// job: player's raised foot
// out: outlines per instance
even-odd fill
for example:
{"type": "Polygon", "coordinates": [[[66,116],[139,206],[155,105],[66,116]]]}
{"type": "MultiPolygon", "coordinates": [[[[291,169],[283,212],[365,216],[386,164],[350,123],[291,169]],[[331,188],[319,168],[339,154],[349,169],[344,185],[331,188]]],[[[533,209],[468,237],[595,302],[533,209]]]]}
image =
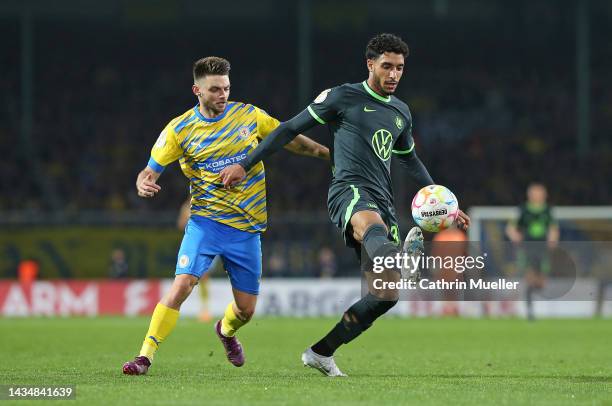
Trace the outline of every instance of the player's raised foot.
{"type": "Polygon", "coordinates": [[[126,362],[123,366],[123,373],[129,375],[142,375],[146,374],[148,370],[151,365],[151,363],[147,357],[143,356],[138,356],[132,361],[126,362]]]}
{"type": "MultiPolygon", "coordinates": [[[[422,231],[418,226],[414,226],[409,232],[403,244],[403,252],[409,256],[409,257],[418,258],[424,253],[424,239],[422,231]]],[[[415,282],[419,282],[421,272],[419,267],[413,267],[413,262],[409,262],[409,266],[401,271],[405,276],[408,279],[415,282]]]]}
{"type": "Polygon", "coordinates": [[[347,375],[340,371],[336,364],[333,356],[328,357],[322,356],[316,353],[310,348],[307,348],[302,354],[301,358],[304,365],[310,367],[314,368],[318,370],[323,374],[327,376],[334,377],[346,377],[347,375]]]}
{"type": "Polygon", "coordinates": [[[229,362],[233,365],[237,367],[241,367],[245,363],[245,359],[242,346],[239,340],[234,336],[228,337],[223,335],[221,331],[221,319],[215,325],[215,331],[225,349],[226,355],[229,362]]]}

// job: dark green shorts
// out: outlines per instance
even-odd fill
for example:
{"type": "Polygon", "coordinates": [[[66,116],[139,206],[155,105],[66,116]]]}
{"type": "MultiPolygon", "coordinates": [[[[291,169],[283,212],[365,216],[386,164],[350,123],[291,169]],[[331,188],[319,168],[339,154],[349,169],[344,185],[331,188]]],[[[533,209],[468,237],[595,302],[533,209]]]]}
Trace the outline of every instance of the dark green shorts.
{"type": "Polygon", "coordinates": [[[355,248],[359,257],[361,254],[361,246],[353,237],[353,232],[350,222],[352,215],[357,212],[365,210],[374,211],[379,214],[389,230],[389,238],[394,241],[399,245],[400,241],[398,222],[393,204],[385,199],[378,198],[365,187],[357,184],[331,184],[328,195],[328,208],[331,221],[341,230],[346,246],[355,248]]]}
{"type": "Polygon", "coordinates": [[[538,274],[549,274],[551,270],[550,255],[545,242],[538,243],[534,242],[526,242],[517,252],[517,265],[520,271],[530,270],[538,274]]]}

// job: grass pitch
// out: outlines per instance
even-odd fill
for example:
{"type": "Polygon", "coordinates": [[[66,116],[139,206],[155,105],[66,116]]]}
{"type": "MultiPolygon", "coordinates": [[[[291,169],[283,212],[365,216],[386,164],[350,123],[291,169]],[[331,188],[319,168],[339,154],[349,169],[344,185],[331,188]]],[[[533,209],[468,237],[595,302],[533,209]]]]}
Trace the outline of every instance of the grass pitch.
{"type": "MultiPolygon", "coordinates": [[[[354,342],[338,351],[337,358],[338,366],[350,376],[344,379],[329,379],[312,369],[301,367],[300,352],[334,325],[337,319],[257,319],[238,333],[246,350],[247,362],[243,368],[235,368],[228,363],[210,324],[203,324],[190,320],[181,320],[169,339],[163,343],[148,376],[126,376],[121,373],[122,364],[138,352],[149,318],[70,318],[66,319],[0,319],[0,384],[59,385],[77,385],[77,399],[68,404],[107,405],[131,404],[154,405],[187,404],[267,405],[276,404],[298,405],[417,404],[421,405],[540,404],[552,405],[575,404],[593,405],[612,404],[612,320],[541,320],[531,323],[521,320],[411,319],[384,318],[354,342]]],[[[19,405],[38,402],[19,401],[19,405]]]]}

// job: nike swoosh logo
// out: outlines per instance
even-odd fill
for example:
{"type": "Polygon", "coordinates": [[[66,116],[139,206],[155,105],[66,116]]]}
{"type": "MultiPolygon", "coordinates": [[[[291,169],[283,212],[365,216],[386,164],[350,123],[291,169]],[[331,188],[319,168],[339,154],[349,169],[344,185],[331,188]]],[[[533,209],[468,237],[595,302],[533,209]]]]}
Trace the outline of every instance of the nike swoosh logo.
{"type": "Polygon", "coordinates": [[[373,112],[377,110],[373,109],[370,109],[366,106],[364,106],[364,110],[362,111],[367,112],[373,112]]]}

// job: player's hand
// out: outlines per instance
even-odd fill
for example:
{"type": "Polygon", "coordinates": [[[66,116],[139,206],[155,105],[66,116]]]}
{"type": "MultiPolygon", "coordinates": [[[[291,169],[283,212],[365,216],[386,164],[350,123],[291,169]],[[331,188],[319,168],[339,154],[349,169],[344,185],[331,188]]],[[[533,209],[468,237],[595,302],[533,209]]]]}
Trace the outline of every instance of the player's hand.
{"type": "Polygon", "coordinates": [[[514,225],[510,225],[507,227],[506,234],[507,236],[513,244],[517,245],[523,241],[523,238],[522,234],[518,231],[514,225]]]}
{"type": "Polygon", "coordinates": [[[324,160],[325,160],[329,161],[331,158],[331,156],[329,148],[322,146],[318,153],[318,157],[324,160]]]}
{"type": "Polygon", "coordinates": [[[458,210],[458,215],[456,221],[457,227],[465,231],[469,228],[470,222],[471,221],[469,216],[461,210],[458,210]]]}
{"type": "Polygon", "coordinates": [[[223,183],[225,188],[229,189],[234,185],[242,181],[246,177],[246,173],[244,169],[241,165],[237,164],[233,164],[225,168],[221,171],[219,175],[223,183]]]}
{"type": "Polygon", "coordinates": [[[142,176],[139,176],[136,183],[137,190],[140,197],[148,198],[152,197],[161,190],[161,186],[155,183],[157,182],[150,173],[147,173],[142,176]]]}
{"type": "Polygon", "coordinates": [[[511,237],[510,238],[511,242],[515,244],[518,244],[522,242],[523,240],[522,235],[519,233],[516,234],[511,237]]]}

